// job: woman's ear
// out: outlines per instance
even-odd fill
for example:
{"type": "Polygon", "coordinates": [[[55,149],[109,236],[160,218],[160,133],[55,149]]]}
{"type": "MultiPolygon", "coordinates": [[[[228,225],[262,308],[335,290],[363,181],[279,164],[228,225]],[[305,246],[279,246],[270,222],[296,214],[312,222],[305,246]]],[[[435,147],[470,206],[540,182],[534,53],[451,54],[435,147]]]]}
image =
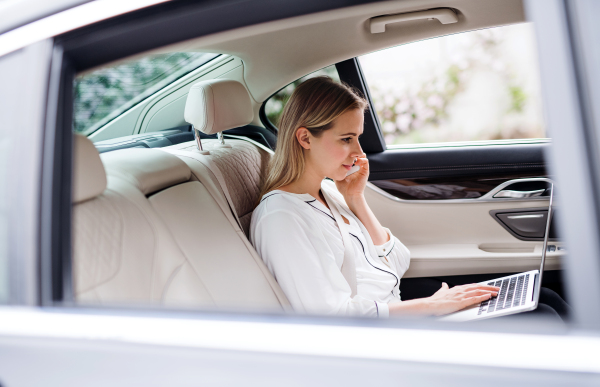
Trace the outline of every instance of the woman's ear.
{"type": "Polygon", "coordinates": [[[299,144],[305,149],[310,149],[311,146],[310,141],[310,133],[308,129],[304,127],[301,127],[296,130],[296,137],[299,144]]]}

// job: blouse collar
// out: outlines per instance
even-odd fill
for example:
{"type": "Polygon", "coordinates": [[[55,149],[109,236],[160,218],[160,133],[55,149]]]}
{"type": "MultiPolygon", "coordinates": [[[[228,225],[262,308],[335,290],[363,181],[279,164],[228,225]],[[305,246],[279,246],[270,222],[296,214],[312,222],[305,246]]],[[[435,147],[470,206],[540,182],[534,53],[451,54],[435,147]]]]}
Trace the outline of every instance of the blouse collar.
{"type": "MultiPolygon", "coordinates": [[[[285,191],[277,189],[278,190],[273,190],[268,192],[261,198],[261,202],[268,197],[275,194],[284,194],[291,195],[303,201],[307,202],[311,202],[315,201],[320,204],[321,204],[316,198],[311,195],[307,193],[298,194],[285,191]]],[[[323,183],[321,186],[321,190],[323,190],[323,183]]],[[[326,208],[326,207],[322,205],[322,206],[326,208]]]]}
{"type": "Polygon", "coordinates": [[[272,195],[281,194],[291,195],[303,201],[308,202],[315,200],[315,199],[312,195],[305,193],[306,194],[301,194],[291,193],[286,191],[280,190],[274,190],[267,193],[261,198],[261,202],[272,195]]]}

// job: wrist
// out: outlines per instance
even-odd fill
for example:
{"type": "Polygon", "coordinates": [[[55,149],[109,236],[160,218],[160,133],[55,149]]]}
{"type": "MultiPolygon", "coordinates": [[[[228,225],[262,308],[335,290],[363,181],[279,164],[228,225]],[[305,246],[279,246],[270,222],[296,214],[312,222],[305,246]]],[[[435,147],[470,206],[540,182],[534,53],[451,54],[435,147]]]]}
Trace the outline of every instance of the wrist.
{"type": "Polygon", "coordinates": [[[439,311],[436,300],[431,297],[421,298],[422,302],[422,311],[424,315],[434,316],[438,315],[439,311]]]}

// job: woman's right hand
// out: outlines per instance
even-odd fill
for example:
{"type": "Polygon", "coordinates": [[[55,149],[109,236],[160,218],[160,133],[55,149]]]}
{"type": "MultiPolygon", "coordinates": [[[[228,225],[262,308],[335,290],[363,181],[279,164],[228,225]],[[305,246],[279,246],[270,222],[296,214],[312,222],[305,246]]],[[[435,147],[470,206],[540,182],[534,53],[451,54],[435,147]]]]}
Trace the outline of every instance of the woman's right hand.
{"type": "Polygon", "coordinates": [[[451,288],[444,282],[441,288],[428,299],[429,308],[432,315],[440,316],[458,311],[491,298],[497,296],[500,289],[499,287],[477,284],[462,285],[451,288]]]}

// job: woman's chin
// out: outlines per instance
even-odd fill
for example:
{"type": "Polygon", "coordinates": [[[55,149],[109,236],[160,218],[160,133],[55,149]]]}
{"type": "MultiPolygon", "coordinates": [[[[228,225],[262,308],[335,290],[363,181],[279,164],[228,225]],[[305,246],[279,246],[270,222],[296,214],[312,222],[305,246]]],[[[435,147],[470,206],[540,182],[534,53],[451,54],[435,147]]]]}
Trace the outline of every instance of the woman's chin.
{"type": "Polygon", "coordinates": [[[331,179],[335,181],[339,181],[344,180],[347,175],[347,171],[342,171],[344,172],[336,173],[336,175],[331,177],[331,179]]]}

